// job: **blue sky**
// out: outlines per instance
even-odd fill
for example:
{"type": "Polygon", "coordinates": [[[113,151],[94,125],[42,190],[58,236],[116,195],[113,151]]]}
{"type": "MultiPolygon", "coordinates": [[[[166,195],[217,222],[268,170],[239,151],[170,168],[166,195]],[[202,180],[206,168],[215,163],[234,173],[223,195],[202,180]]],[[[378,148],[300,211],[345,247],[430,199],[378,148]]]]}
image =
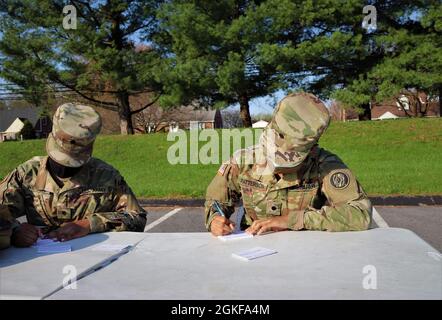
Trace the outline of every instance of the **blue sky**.
{"type": "MultiPolygon", "coordinates": [[[[275,93],[275,94],[253,99],[249,102],[250,110],[251,115],[262,114],[262,113],[266,114],[270,114],[272,113],[274,108],[279,101],[285,96],[284,90],[280,90],[275,93]]],[[[239,104],[235,104],[229,107],[228,108],[228,109],[232,109],[239,110],[239,104]]]]}

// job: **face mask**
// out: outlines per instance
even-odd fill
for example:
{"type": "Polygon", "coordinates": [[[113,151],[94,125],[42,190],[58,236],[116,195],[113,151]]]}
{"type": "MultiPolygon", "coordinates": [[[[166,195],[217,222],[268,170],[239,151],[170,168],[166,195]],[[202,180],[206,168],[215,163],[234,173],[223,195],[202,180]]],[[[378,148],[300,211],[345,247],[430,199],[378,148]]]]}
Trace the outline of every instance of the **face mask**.
{"type": "Polygon", "coordinates": [[[300,163],[293,166],[277,166],[272,162],[268,160],[268,166],[273,173],[285,174],[296,173],[302,165],[303,162],[300,163]]]}
{"type": "MultiPolygon", "coordinates": [[[[297,171],[304,161],[307,156],[307,153],[303,156],[295,151],[288,151],[284,152],[276,147],[275,134],[266,135],[264,132],[260,139],[260,143],[263,148],[265,158],[266,158],[269,169],[274,173],[292,173],[297,171]],[[277,162],[278,158],[285,159],[285,161],[277,162]]],[[[280,145],[283,141],[278,141],[280,145]]]]}
{"type": "Polygon", "coordinates": [[[73,176],[80,171],[82,167],[67,167],[60,164],[56,162],[49,157],[48,160],[48,168],[50,172],[60,178],[69,178],[73,176]]]}

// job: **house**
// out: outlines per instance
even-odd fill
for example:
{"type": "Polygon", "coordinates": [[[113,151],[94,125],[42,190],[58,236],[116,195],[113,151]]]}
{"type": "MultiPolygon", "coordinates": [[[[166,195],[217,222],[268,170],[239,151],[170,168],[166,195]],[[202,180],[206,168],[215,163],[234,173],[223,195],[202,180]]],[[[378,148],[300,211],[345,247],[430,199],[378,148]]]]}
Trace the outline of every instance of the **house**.
{"type": "Polygon", "coordinates": [[[265,128],[268,124],[268,122],[263,120],[260,120],[252,124],[252,128],[265,128]]]}
{"type": "Polygon", "coordinates": [[[388,111],[386,112],[376,119],[380,120],[393,119],[397,119],[400,117],[388,111]]]}
{"type": "Polygon", "coordinates": [[[168,109],[163,109],[159,107],[153,107],[139,115],[136,120],[136,131],[148,133],[164,131],[167,132],[176,132],[180,129],[191,130],[197,129],[197,130],[222,128],[223,124],[221,112],[218,110],[213,110],[197,109],[192,106],[185,106],[183,107],[168,109]]]}
{"type": "Polygon", "coordinates": [[[46,138],[47,138],[49,134],[52,130],[52,121],[50,117],[46,115],[39,117],[34,126],[35,135],[37,139],[46,138]]]}
{"type": "Polygon", "coordinates": [[[0,132],[0,140],[1,142],[9,140],[15,140],[20,139],[19,134],[22,129],[23,129],[25,122],[28,119],[18,117],[14,120],[6,130],[2,132],[0,132]]]}
{"type": "Polygon", "coordinates": [[[35,107],[29,105],[24,103],[21,105],[6,105],[0,106],[0,132],[5,132],[12,123],[17,118],[24,118],[29,120],[32,124],[36,123],[39,117],[39,109],[35,107]]]}
{"type": "Polygon", "coordinates": [[[421,92],[418,93],[414,92],[402,94],[396,99],[393,98],[379,103],[372,103],[371,108],[371,120],[381,120],[386,119],[422,116],[429,117],[440,117],[440,105],[438,101],[430,101],[425,93],[421,92]]]}
{"type": "Polygon", "coordinates": [[[222,118],[221,114],[219,110],[197,110],[192,107],[183,107],[179,108],[179,112],[180,116],[175,119],[175,125],[178,125],[180,129],[198,129],[200,130],[205,129],[209,129],[222,128],[222,118]]]}
{"type": "Polygon", "coordinates": [[[21,138],[18,135],[24,125],[24,121],[28,120],[32,124],[34,129],[36,138],[46,138],[52,129],[52,122],[50,116],[46,115],[42,116],[38,115],[39,111],[37,108],[30,106],[24,106],[0,106],[0,142],[8,140],[16,140],[21,138]]]}

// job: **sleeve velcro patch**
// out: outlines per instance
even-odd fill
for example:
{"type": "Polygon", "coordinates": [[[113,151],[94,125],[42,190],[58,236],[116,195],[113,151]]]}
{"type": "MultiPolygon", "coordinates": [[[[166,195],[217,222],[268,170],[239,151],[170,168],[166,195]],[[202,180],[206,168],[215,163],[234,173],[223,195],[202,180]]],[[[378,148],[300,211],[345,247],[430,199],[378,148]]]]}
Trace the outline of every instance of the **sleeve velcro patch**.
{"type": "Polygon", "coordinates": [[[347,188],[350,183],[350,178],[348,174],[344,172],[340,171],[333,173],[330,177],[330,185],[337,189],[343,189],[347,188]]]}

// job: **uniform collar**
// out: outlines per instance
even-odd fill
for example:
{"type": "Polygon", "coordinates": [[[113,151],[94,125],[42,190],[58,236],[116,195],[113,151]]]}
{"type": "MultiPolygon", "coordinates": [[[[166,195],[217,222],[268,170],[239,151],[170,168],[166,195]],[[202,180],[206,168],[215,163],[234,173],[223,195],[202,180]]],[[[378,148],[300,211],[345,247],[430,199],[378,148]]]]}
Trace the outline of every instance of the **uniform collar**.
{"type": "Polygon", "coordinates": [[[264,184],[272,190],[276,190],[288,188],[296,186],[300,186],[302,181],[307,179],[312,168],[314,164],[314,160],[316,152],[318,151],[317,148],[313,148],[309,156],[304,161],[300,168],[297,172],[282,175],[281,179],[278,180],[274,173],[266,173],[270,172],[268,164],[255,164],[252,169],[251,177],[254,179],[259,181],[264,184]]]}
{"type": "Polygon", "coordinates": [[[64,184],[62,188],[59,187],[49,172],[47,168],[48,156],[45,156],[40,162],[40,166],[37,175],[36,179],[35,186],[38,190],[45,191],[53,193],[57,191],[61,192],[75,188],[79,187],[87,181],[89,181],[90,173],[89,167],[89,163],[85,164],[81,170],[76,174],[72,177],[67,179],[60,179],[64,184]]]}

